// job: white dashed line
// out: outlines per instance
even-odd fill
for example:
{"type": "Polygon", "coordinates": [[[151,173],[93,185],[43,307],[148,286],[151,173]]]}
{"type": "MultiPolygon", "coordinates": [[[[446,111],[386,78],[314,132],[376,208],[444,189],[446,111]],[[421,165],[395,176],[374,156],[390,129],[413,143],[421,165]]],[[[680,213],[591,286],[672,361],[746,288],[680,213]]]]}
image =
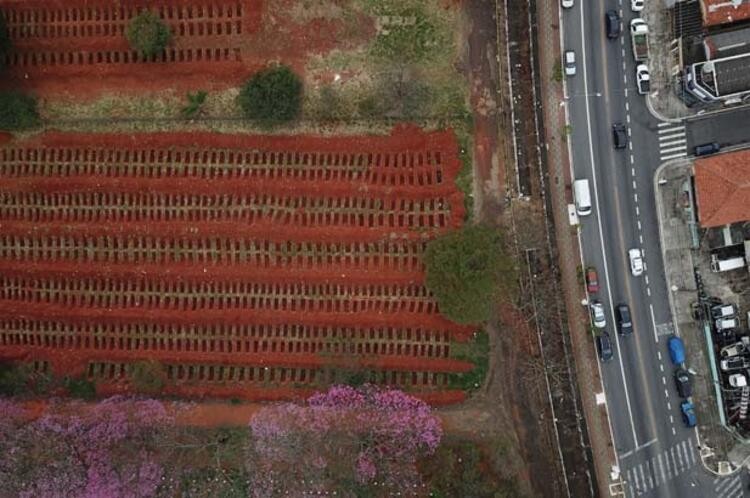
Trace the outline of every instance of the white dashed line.
{"type": "MultiPolygon", "coordinates": [[[[629,156],[631,165],[634,165],[635,160],[633,155],[632,154],[629,156]]],[[[634,168],[631,168],[631,172],[633,176],[635,175],[635,171],[634,168]]]]}
{"type": "Polygon", "coordinates": [[[657,351],[657,355],[659,360],[661,361],[662,357],[662,355],[661,351],[657,351]]]}
{"type": "Polygon", "coordinates": [[[663,364],[658,365],[660,366],[661,373],[662,372],[664,372],[664,368],[663,364]]]}
{"type": "Polygon", "coordinates": [[[647,295],[650,296],[651,296],[651,294],[650,287],[647,287],[647,295]]]}
{"type": "Polygon", "coordinates": [[[627,76],[624,75],[623,78],[624,83],[627,84],[627,76]]]}
{"type": "Polygon", "coordinates": [[[641,231],[642,229],[641,221],[639,219],[637,222],[638,230],[641,231]]]}
{"type": "Polygon", "coordinates": [[[626,101],[625,106],[626,112],[629,112],[629,103],[630,102],[626,101]]]}
{"type": "Polygon", "coordinates": [[[672,427],[672,434],[675,435],[676,435],[676,431],[674,427],[672,427]]]}
{"type": "Polygon", "coordinates": [[[674,424],[672,423],[674,423],[674,419],[673,415],[670,415],[670,423],[674,424]]]}
{"type": "Polygon", "coordinates": [[[631,153],[633,150],[632,142],[630,142],[628,143],[628,147],[631,153]]]}
{"type": "MultiPolygon", "coordinates": [[[[634,179],[632,182],[633,189],[636,189],[637,187],[636,181],[634,179]]],[[[634,194],[636,199],[636,204],[637,202],[637,194],[638,193],[634,194]]]]}
{"type": "MultiPolygon", "coordinates": [[[[645,281],[648,286],[649,284],[649,279],[648,275],[645,275],[645,281]]],[[[642,242],[642,237],[641,240],[642,242]]]]}
{"type": "MultiPolygon", "coordinates": [[[[633,166],[631,169],[631,175],[634,176],[635,176],[635,170],[633,166]]],[[[634,160],[632,154],[631,157],[631,161],[633,161],[634,160]]]]}
{"type": "Polygon", "coordinates": [[[636,205],[636,214],[638,218],[640,215],[639,210],[639,206],[636,205]]]}
{"type": "MultiPolygon", "coordinates": [[[[639,239],[640,243],[643,244],[643,236],[641,235],[640,234],[639,239]]],[[[648,282],[647,283],[648,285],[648,282]]]]}
{"type": "MultiPolygon", "coordinates": [[[[663,385],[667,386],[666,385],[666,379],[663,375],[662,378],[663,385]]],[[[667,392],[665,388],[665,395],[667,395],[667,392]]]]}
{"type": "Polygon", "coordinates": [[[669,410],[671,410],[672,409],[671,404],[671,402],[667,401],[667,405],[669,410]]]}
{"type": "MultiPolygon", "coordinates": [[[[627,114],[626,117],[626,121],[629,125],[631,121],[631,119],[630,114],[627,114]]],[[[628,135],[631,136],[630,130],[628,130],[628,135]]]]}

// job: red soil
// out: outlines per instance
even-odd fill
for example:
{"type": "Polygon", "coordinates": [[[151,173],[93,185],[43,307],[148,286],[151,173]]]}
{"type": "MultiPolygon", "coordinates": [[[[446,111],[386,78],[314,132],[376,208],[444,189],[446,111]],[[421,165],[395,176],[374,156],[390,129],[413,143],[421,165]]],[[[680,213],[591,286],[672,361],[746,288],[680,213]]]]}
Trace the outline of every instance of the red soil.
{"type": "Polygon", "coordinates": [[[319,386],[331,367],[375,372],[381,382],[426,393],[438,404],[458,400],[456,392],[448,390],[449,374],[470,370],[471,364],[450,359],[450,340],[467,340],[473,330],[445,320],[425,287],[421,256],[426,241],[463,223],[463,199],[454,182],[459,166],[455,137],[449,132],[426,133],[415,128],[396,128],[390,137],[262,137],[206,134],[92,135],[51,133],[0,147],[0,289],[0,358],[32,361],[59,374],[86,374],[103,392],[129,390],[127,364],[141,360],[156,360],[163,364],[171,393],[274,400],[319,386]]]}
{"type": "Polygon", "coordinates": [[[357,20],[358,30],[346,29],[339,19],[312,18],[305,22],[295,23],[287,8],[278,8],[283,2],[267,2],[263,0],[172,0],[153,3],[145,0],[128,1],[126,6],[116,0],[0,0],[0,6],[7,21],[14,50],[7,59],[8,75],[5,84],[11,86],[22,85],[43,94],[70,93],[79,98],[93,97],[107,91],[138,93],[147,90],[174,89],[178,91],[193,91],[199,88],[211,91],[235,86],[270,61],[282,61],[303,72],[305,62],[310,55],[329,51],[335,47],[345,48],[363,43],[374,34],[373,21],[361,14],[357,20]],[[128,21],[144,8],[155,9],[171,28],[172,40],[165,53],[153,60],[144,62],[130,48],[124,34],[128,21]]]}

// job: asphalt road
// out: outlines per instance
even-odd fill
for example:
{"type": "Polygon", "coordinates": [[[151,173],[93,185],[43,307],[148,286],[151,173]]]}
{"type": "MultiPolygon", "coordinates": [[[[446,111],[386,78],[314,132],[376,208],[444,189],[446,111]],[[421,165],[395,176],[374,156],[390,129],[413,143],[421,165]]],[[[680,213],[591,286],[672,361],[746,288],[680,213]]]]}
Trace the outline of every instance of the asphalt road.
{"type": "Polygon", "coordinates": [[[744,106],[735,109],[724,111],[720,113],[697,116],[687,121],[687,140],[688,150],[692,151],[694,146],[714,142],[719,143],[722,148],[730,147],[750,142],[750,106],[744,106]]]}
{"type": "MultiPolygon", "coordinates": [[[[705,471],[700,461],[697,430],[684,427],[681,417],[666,342],[672,328],[664,270],[659,245],[653,178],[655,170],[663,161],[685,156],[693,142],[704,143],[709,135],[727,127],[707,119],[683,124],[661,123],[649,113],[644,96],[638,94],[635,83],[635,67],[629,38],[630,5],[613,0],[578,1],[573,9],[563,9],[563,50],[575,50],[578,62],[577,75],[567,78],[567,104],[572,131],[571,135],[573,174],[576,179],[588,178],[592,186],[593,214],[580,218],[584,266],[594,266],[598,270],[601,289],[594,298],[603,302],[607,312],[607,330],[614,342],[615,358],[601,365],[611,425],[627,496],[690,497],[741,497],[745,488],[742,475],[719,479],[705,471]],[[614,307],[620,303],[629,303],[636,333],[621,337],[616,333],[614,307]],[[623,34],[616,40],[606,39],[603,14],[610,9],[618,10],[623,18],[623,34]],[[631,248],[643,248],[646,270],[641,277],[631,276],[627,251],[631,248]],[[611,127],[616,122],[627,124],[629,134],[629,148],[614,150],[611,127]]],[[[726,114],[726,120],[745,118],[726,114]]]]}

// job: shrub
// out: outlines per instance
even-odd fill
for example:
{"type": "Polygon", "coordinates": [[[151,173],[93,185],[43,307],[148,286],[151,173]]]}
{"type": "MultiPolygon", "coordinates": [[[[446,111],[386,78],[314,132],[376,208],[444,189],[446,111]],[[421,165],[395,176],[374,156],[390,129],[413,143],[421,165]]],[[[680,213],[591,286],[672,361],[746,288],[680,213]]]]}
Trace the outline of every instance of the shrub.
{"type": "Polygon", "coordinates": [[[66,388],[71,397],[89,400],[96,398],[96,389],[94,383],[84,378],[70,378],[66,377],[64,381],[65,388],[66,388]]]}
{"type": "Polygon", "coordinates": [[[4,363],[0,365],[0,394],[7,396],[16,396],[27,392],[30,379],[30,370],[24,365],[9,363],[4,363]]]}
{"type": "Polygon", "coordinates": [[[200,90],[195,93],[188,93],[186,97],[188,101],[187,105],[181,109],[181,114],[186,118],[190,118],[199,113],[204,103],[207,96],[207,91],[200,90]]]}
{"type": "Polygon", "coordinates": [[[507,283],[515,281],[513,262],[505,253],[503,238],[498,230],[485,226],[477,225],[463,228],[449,233],[429,243],[425,254],[426,274],[426,285],[436,298],[442,313],[456,323],[465,324],[479,323],[488,320],[502,290],[510,287],[507,283]]]}
{"type": "Polygon", "coordinates": [[[288,67],[279,65],[261,71],[252,76],[242,87],[238,98],[238,102],[244,115],[248,118],[271,126],[294,120],[299,114],[301,106],[302,88],[302,83],[298,76],[288,67]]]}
{"type": "Polygon", "coordinates": [[[138,52],[143,59],[149,59],[161,53],[169,43],[171,39],[171,34],[168,26],[154,13],[148,10],[144,10],[133,18],[128,25],[126,31],[126,37],[132,48],[138,52]]]}
{"type": "Polygon", "coordinates": [[[37,109],[37,103],[34,97],[19,92],[11,91],[9,92],[0,92],[0,129],[9,131],[24,130],[30,129],[36,127],[40,124],[40,120],[37,109]]]}
{"type": "Polygon", "coordinates": [[[165,382],[165,374],[162,365],[155,361],[139,361],[129,366],[129,374],[133,387],[140,392],[150,394],[157,394],[163,389],[165,382]]]}

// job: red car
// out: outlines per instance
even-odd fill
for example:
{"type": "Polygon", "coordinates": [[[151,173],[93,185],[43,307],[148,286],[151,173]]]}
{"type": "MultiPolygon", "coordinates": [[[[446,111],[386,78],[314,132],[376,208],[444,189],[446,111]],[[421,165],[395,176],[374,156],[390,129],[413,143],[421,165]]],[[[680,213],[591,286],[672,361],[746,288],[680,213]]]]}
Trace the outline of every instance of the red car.
{"type": "Polygon", "coordinates": [[[586,277],[587,291],[590,293],[595,293],[599,291],[599,287],[598,276],[595,267],[588,267],[586,270],[586,277]]]}

